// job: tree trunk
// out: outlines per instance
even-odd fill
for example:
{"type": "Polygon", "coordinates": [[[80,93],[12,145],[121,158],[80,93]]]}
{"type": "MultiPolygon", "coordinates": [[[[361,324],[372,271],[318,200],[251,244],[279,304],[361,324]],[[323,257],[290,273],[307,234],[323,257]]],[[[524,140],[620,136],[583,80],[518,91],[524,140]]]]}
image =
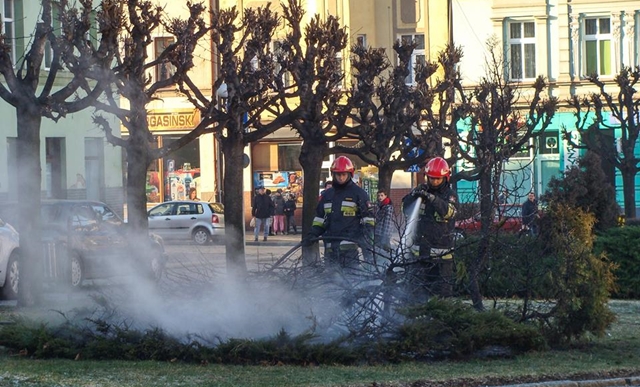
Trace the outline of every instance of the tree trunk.
{"type": "MultiPolygon", "coordinates": [[[[309,141],[305,140],[302,145],[299,160],[303,170],[304,178],[303,203],[302,212],[302,232],[303,238],[308,234],[311,229],[318,202],[318,195],[320,188],[319,182],[321,177],[322,165],[326,143],[309,141]]],[[[303,249],[304,262],[308,264],[316,261],[319,256],[318,247],[315,243],[314,245],[303,249]]]]}
{"type": "Polygon", "coordinates": [[[43,248],[41,238],[40,208],[41,204],[41,178],[40,137],[41,114],[30,106],[21,103],[17,108],[17,138],[18,176],[17,187],[20,197],[18,206],[20,215],[17,226],[20,237],[20,245],[22,257],[19,287],[18,306],[26,306],[40,304],[41,300],[41,291],[44,274],[43,265],[43,248]]]}
{"type": "Polygon", "coordinates": [[[223,202],[225,210],[225,251],[227,271],[230,276],[236,278],[243,278],[247,272],[247,267],[245,257],[245,236],[243,184],[243,166],[244,144],[242,134],[238,134],[233,130],[228,130],[228,137],[220,138],[224,159],[224,172],[223,185],[225,194],[223,202]]]}
{"type": "Polygon", "coordinates": [[[392,178],[395,170],[391,164],[385,163],[379,168],[378,175],[378,190],[384,190],[390,196],[390,190],[392,178]]]}
{"type": "Polygon", "coordinates": [[[470,269],[470,282],[469,289],[473,305],[476,310],[484,310],[483,302],[483,298],[479,284],[479,280],[480,274],[483,269],[488,258],[490,241],[489,236],[491,230],[493,214],[493,205],[491,185],[491,174],[487,173],[482,173],[479,182],[481,221],[481,237],[478,246],[477,252],[470,269]]]}
{"type": "Polygon", "coordinates": [[[628,219],[636,219],[636,211],[635,188],[635,179],[636,175],[635,168],[622,168],[621,172],[623,180],[623,187],[624,207],[625,217],[628,219]]]}
{"type": "Polygon", "coordinates": [[[318,201],[318,194],[320,190],[320,181],[325,148],[323,144],[313,143],[310,141],[305,141],[302,145],[299,161],[302,167],[304,175],[304,180],[302,224],[302,232],[305,236],[310,230],[315,213],[318,201]]]}
{"type": "Polygon", "coordinates": [[[134,234],[142,234],[148,232],[148,221],[146,205],[147,201],[146,192],[146,186],[147,170],[151,161],[150,152],[150,146],[143,131],[139,130],[135,131],[131,131],[126,150],[127,152],[127,173],[126,186],[127,194],[127,209],[128,225],[134,234]]]}

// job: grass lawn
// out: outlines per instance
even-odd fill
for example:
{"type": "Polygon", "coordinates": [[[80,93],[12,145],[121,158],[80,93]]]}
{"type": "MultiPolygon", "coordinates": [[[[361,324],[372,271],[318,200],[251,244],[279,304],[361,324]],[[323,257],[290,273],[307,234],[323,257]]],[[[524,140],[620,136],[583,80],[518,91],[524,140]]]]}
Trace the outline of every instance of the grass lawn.
{"type": "Polygon", "coordinates": [[[249,386],[253,387],[272,386],[371,386],[375,382],[377,386],[408,386],[417,381],[425,381],[418,386],[469,386],[545,380],[618,377],[624,375],[640,375],[640,303],[636,301],[610,301],[611,308],[619,317],[604,338],[591,338],[580,345],[568,350],[531,353],[511,359],[475,360],[457,362],[411,363],[392,365],[348,367],[342,366],[302,367],[284,366],[227,366],[214,364],[200,365],[178,363],[105,361],[33,360],[25,357],[8,355],[5,350],[0,351],[0,386],[95,386],[106,387],[145,386],[249,386]]]}

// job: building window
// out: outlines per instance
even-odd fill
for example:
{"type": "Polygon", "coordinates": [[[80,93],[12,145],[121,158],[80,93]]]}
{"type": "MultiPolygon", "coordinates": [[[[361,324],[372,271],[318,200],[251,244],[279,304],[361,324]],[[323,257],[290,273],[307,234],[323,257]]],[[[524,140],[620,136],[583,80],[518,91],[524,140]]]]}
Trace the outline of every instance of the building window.
{"type": "Polygon", "coordinates": [[[85,138],[85,176],[77,174],[76,188],[86,188],[86,198],[90,200],[103,201],[104,175],[104,142],[103,138],[95,138],[85,138]],[[84,182],[84,187],[82,186],[84,182]]]}
{"type": "Polygon", "coordinates": [[[358,34],[356,38],[356,45],[365,48],[367,48],[367,43],[366,34],[358,34]]]}
{"type": "Polygon", "coordinates": [[[66,160],[65,151],[65,139],[56,137],[47,137],[45,140],[45,154],[46,158],[45,169],[45,183],[46,197],[59,199],[66,198],[64,193],[66,177],[65,164],[66,160]]]}
{"type": "MultiPolygon", "coordinates": [[[[157,60],[166,48],[175,42],[175,37],[155,37],[154,40],[154,60],[157,60]]],[[[173,75],[175,70],[171,63],[166,60],[156,66],[156,81],[162,81],[168,79],[173,75]]]]}
{"type": "Polygon", "coordinates": [[[512,22],[508,24],[508,46],[510,62],[509,61],[510,71],[510,80],[532,79],[536,77],[536,68],[535,63],[536,59],[535,32],[535,26],[534,22],[512,22]]]}
{"type": "Polygon", "coordinates": [[[282,82],[284,87],[290,87],[293,83],[291,73],[288,71],[283,71],[283,69],[280,61],[284,53],[282,47],[282,41],[272,41],[272,48],[273,58],[275,62],[274,71],[275,71],[275,75],[281,77],[282,82]]]}
{"type": "Polygon", "coordinates": [[[559,131],[547,130],[542,133],[538,138],[538,154],[559,154],[559,131]]]}
{"type": "MultiPolygon", "coordinates": [[[[52,8],[52,26],[54,31],[60,31],[61,27],[60,22],[60,13],[59,4],[55,2],[51,4],[52,8]]],[[[49,40],[47,40],[45,44],[44,59],[44,65],[47,70],[51,68],[52,63],[54,54],[53,49],[49,40]]]]}
{"type": "Polygon", "coordinates": [[[588,18],[584,19],[584,33],[583,37],[584,41],[584,75],[590,75],[594,74],[601,75],[612,75],[612,46],[611,23],[610,17],[603,17],[599,18],[588,18]]]}
{"type": "Polygon", "coordinates": [[[409,66],[410,73],[405,79],[405,84],[412,85],[416,83],[415,75],[415,71],[416,65],[421,64],[425,64],[426,60],[425,51],[425,38],[424,34],[416,34],[414,35],[402,35],[401,38],[402,42],[405,43],[414,42],[416,46],[412,54],[411,59],[409,66]]]}
{"type": "Polygon", "coordinates": [[[5,42],[10,45],[11,50],[10,52],[12,63],[15,63],[15,50],[16,52],[15,37],[14,0],[3,0],[1,13],[3,26],[3,32],[5,36],[5,42]]]}

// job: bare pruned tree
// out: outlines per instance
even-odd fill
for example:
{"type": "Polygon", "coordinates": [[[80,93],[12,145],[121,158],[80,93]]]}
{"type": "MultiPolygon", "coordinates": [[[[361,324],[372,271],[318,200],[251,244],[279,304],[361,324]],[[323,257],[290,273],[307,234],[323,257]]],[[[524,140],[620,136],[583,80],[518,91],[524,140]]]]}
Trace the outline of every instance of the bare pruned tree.
{"type": "Polygon", "coordinates": [[[462,56],[461,50],[449,46],[439,55],[439,63],[418,63],[413,71],[415,79],[415,84],[407,83],[407,78],[411,73],[411,59],[416,42],[398,41],[394,44],[394,50],[398,57],[397,65],[391,66],[383,50],[358,46],[353,47],[352,67],[357,71],[353,74],[354,84],[349,103],[353,108],[351,116],[354,125],[347,137],[353,136],[359,140],[359,147],[336,146],[336,151],[355,154],[368,163],[379,167],[379,188],[389,191],[394,171],[406,169],[415,164],[422,165],[427,158],[444,154],[443,137],[448,131],[448,114],[452,101],[450,97],[455,94],[450,91],[451,87],[461,87],[455,66],[462,56]],[[442,66],[444,77],[433,81],[435,86],[431,87],[429,81],[436,73],[438,66],[442,66]]]}
{"type": "MultiPolygon", "coordinates": [[[[540,135],[549,125],[556,111],[557,99],[553,97],[543,98],[543,93],[547,85],[543,77],[539,76],[534,82],[526,100],[522,86],[508,81],[504,75],[505,64],[501,56],[497,52],[498,45],[491,40],[488,45],[490,54],[487,60],[487,74],[469,96],[460,96],[461,103],[453,110],[451,128],[457,128],[459,123],[466,126],[466,136],[455,134],[456,147],[459,157],[474,166],[473,170],[465,172],[464,179],[478,181],[480,199],[481,234],[486,236],[490,233],[496,204],[501,190],[501,181],[503,170],[503,163],[523,148],[528,148],[530,139],[540,135]]],[[[478,246],[478,253],[470,271],[470,292],[475,308],[482,309],[482,297],[477,278],[488,257],[490,238],[482,238],[478,246]]]]}
{"type": "Polygon", "coordinates": [[[203,17],[206,8],[201,4],[187,3],[188,17],[182,18],[168,16],[163,7],[153,5],[151,1],[131,0],[123,4],[121,14],[107,14],[99,19],[106,29],[117,31],[118,41],[112,42],[116,55],[114,62],[105,63],[104,72],[106,76],[104,81],[109,83],[104,101],[96,103],[97,109],[115,115],[128,132],[128,138],[122,138],[114,134],[107,120],[102,116],[95,117],[95,122],[105,131],[108,142],[126,150],[127,170],[126,190],[127,198],[128,222],[134,233],[145,233],[148,229],[148,220],[146,210],[146,172],[151,162],[170,153],[192,141],[202,134],[210,131],[210,121],[203,118],[194,129],[179,139],[160,148],[156,147],[147,119],[147,105],[157,98],[156,94],[159,90],[176,86],[194,66],[194,51],[198,42],[209,30],[203,17]],[[154,60],[148,60],[149,48],[154,42],[154,36],[161,32],[170,34],[174,39],[154,60]],[[165,76],[153,78],[148,75],[150,71],[161,65],[173,68],[173,72],[168,72],[165,76]]]}
{"type": "Polygon", "coordinates": [[[282,42],[281,49],[280,63],[290,74],[294,88],[281,99],[281,105],[285,111],[295,111],[296,118],[291,124],[303,140],[299,160],[303,170],[305,180],[303,198],[304,204],[302,218],[302,233],[306,234],[310,229],[314,215],[317,201],[323,159],[330,153],[329,145],[344,136],[347,113],[342,85],[344,79],[342,68],[341,52],[347,47],[347,32],[336,17],[329,15],[324,18],[317,15],[304,27],[303,20],[305,13],[299,0],[289,0],[287,5],[283,5],[283,16],[288,33],[282,42]]]}
{"type": "Polygon", "coordinates": [[[218,76],[213,85],[213,90],[218,92],[220,100],[214,95],[209,97],[202,94],[194,83],[186,76],[180,84],[180,89],[210,122],[216,123],[216,136],[224,156],[224,182],[225,232],[228,236],[225,240],[228,273],[238,276],[245,276],[247,269],[244,254],[244,232],[245,226],[243,204],[243,171],[241,167],[246,146],[274,132],[289,123],[294,115],[291,111],[286,112],[278,105],[285,90],[280,81],[282,75],[272,45],[275,32],[280,25],[280,18],[269,6],[244,9],[241,17],[236,8],[211,12],[212,37],[217,51],[219,62],[218,76]]]}
{"type": "Polygon", "coordinates": [[[580,143],[574,140],[565,127],[564,136],[572,147],[576,148],[589,149],[595,152],[603,159],[614,165],[621,172],[623,183],[624,209],[626,218],[636,218],[636,186],[635,179],[640,169],[640,159],[636,154],[636,146],[640,131],[640,99],[635,88],[640,78],[640,67],[631,68],[624,66],[613,80],[617,88],[616,93],[612,94],[605,90],[607,83],[601,80],[596,73],[586,78],[600,90],[587,96],[574,96],[567,102],[575,111],[575,126],[580,136],[580,143]],[[614,142],[614,138],[618,145],[617,150],[614,142]],[[612,137],[611,131],[615,132],[612,137]]]}
{"type": "Polygon", "coordinates": [[[40,18],[24,56],[15,63],[13,59],[11,36],[0,34],[0,72],[5,82],[0,84],[0,97],[15,108],[17,120],[17,156],[20,161],[18,165],[18,189],[21,199],[19,203],[21,216],[17,226],[21,236],[21,247],[23,255],[19,294],[19,303],[23,305],[38,301],[42,278],[41,261],[42,254],[40,223],[41,184],[40,131],[43,117],[57,121],[71,113],[77,112],[92,105],[104,89],[102,66],[111,62],[117,32],[102,21],[107,15],[111,18],[119,13],[118,2],[105,0],[98,9],[96,14],[100,33],[99,40],[87,39],[87,36],[95,36],[94,8],[91,0],[79,0],[76,8],[66,0],[55,1],[42,0],[40,18]],[[51,60],[45,72],[45,55],[51,53],[51,60]],[[53,28],[54,20],[63,27],[58,31],[53,28]]]}

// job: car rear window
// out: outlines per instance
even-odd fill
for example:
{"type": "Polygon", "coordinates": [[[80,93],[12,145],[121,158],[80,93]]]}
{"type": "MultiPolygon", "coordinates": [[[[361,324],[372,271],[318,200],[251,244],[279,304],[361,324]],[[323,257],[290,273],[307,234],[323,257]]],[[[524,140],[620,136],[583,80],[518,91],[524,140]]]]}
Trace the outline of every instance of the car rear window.
{"type": "Polygon", "coordinates": [[[203,214],[204,210],[202,205],[198,203],[182,203],[178,204],[178,209],[177,214],[180,215],[194,215],[203,214]]]}
{"type": "Polygon", "coordinates": [[[224,213],[224,208],[223,204],[219,203],[208,203],[208,204],[210,208],[213,213],[217,213],[221,214],[224,213]]]}

